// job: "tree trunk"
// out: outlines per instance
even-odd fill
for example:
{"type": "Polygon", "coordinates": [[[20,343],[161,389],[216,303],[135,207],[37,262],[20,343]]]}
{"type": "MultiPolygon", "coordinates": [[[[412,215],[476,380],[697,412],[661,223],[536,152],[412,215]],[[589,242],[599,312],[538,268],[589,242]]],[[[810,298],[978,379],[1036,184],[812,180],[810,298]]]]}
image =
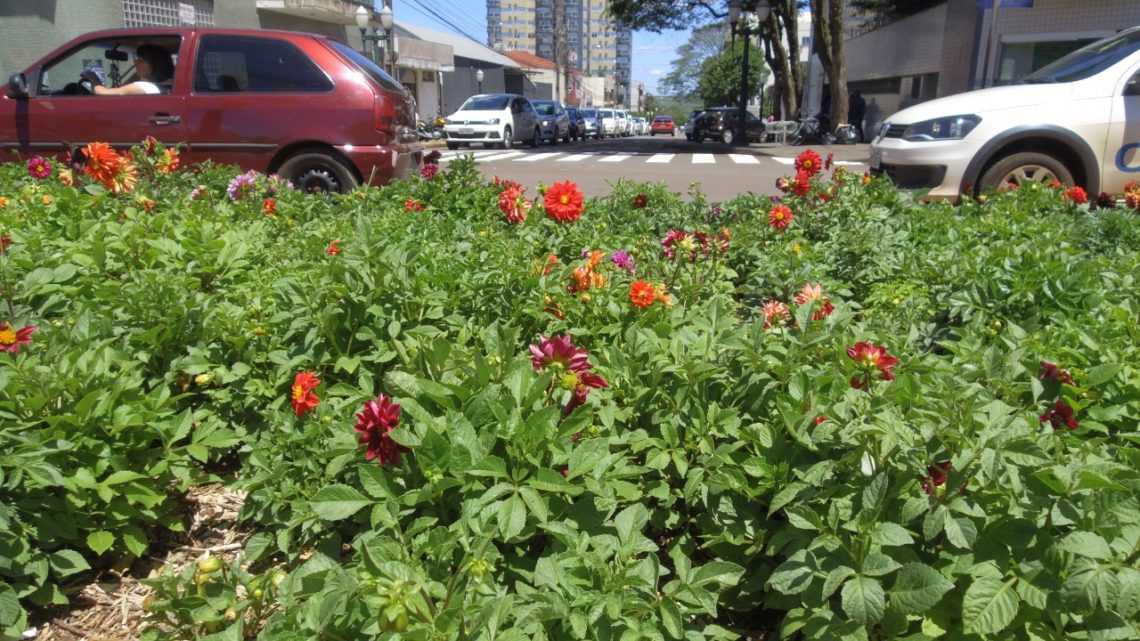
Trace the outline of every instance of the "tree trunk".
{"type": "Polygon", "coordinates": [[[814,51],[819,57],[824,70],[829,79],[831,108],[830,119],[832,131],[840,124],[845,124],[848,116],[848,101],[846,79],[846,69],[843,44],[844,36],[843,30],[846,0],[811,0],[814,51]]]}
{"type": "Polygon", "coordinates": [[[769,17],[764,26],[765,58],[775,78],[774,83],[775,93],[772,112],[780,111],[783,119],[795,119],[798,113],[800,96],[802,92],[802,74],[799,62],[800,47],[797,32],[797,13],[796,0],[774,0],[769,17]]]}
{"type": "Polygon", "coordinates": [[[791,82],[789,86],[788,107],[789,119],[797,120],[803,91],[803,70],[799,62],[801,53],[798,30],[798,0],[782,0],[781,15],[784,25],[784,31],[789,45],[787,57],[790,65],[791,75],[791,82]]]}

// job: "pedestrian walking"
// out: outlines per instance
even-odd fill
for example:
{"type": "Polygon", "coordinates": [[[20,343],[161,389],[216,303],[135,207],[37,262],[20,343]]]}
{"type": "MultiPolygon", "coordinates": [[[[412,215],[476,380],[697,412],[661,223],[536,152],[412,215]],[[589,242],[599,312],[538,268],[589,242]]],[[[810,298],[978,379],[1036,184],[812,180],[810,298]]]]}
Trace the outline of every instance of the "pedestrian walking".
{"type": "Polygon", "coordinates": [[[851,95],[849,101],[849,121],[856,130],[859,142],[864,142],[863,126],[866,109],[866,103],[861,94],[860,90],[856,89],[851,95]]]}

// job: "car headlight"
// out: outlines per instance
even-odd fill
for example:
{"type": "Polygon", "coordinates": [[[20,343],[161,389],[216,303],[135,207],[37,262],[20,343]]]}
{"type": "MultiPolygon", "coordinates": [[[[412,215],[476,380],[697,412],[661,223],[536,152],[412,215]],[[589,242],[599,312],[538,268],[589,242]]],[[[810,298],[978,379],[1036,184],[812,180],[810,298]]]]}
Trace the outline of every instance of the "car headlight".
{"type": "Polygon", "coordinates": [[[492,125],[498,125],[500,122],[500,118],[492,118],[487,120],[487,124],[492,125]]]}
{"type": "Polygon", "coordinates": [[[917,142],[943,140],[955,140],[963,138],[979,124],[981,120],[977,115],[957,115],[920,122],[908,126],[903,133],[903,139],[910,142],[917,142]]]}
{"type": "Polygon", "coordinates": [[[543,120],[540,124],[544,127],[549,126],[550,122],[547,120],[543,120]]]}

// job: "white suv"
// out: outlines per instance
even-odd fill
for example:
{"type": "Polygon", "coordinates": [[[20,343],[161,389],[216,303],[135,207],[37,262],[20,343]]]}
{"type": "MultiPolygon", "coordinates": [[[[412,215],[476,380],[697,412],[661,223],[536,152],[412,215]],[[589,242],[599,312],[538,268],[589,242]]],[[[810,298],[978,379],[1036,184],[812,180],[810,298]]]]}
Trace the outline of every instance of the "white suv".
{"type": "Polygon", "coordinates": [[[929,189],[927,197],[953,199],[964,193],[972,193],[1010,183],[1058,181],[1066,185],[1081,185],[1092,197],[1101,192],[1120,194],[1128,181],[1140,179],[1140,138],[1136,125],[1140,107],[1140,27],[1133,27],[1080,49],[1023,78],[1017,85],[978,90],[926,102],[896,113],[885,122],[871,146],[871,172],[885,173],[902,188],[929,189]]]}

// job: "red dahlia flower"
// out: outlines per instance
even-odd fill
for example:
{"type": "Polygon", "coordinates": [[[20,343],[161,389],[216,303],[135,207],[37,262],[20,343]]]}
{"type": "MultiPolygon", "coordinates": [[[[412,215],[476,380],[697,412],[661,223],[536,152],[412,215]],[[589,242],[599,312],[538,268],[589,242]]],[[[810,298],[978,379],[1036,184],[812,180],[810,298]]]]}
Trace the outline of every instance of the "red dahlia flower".
{"type": "Polygon", "coordinates": [[[19,330],[14,330],[11,325],[6,322],[0,322],[0,352],[6,351],[13,354],[18,353],[21,345],[32,343],[31,334],[37,331],[36,327],[32,325],[25,326],[19,330]]]}
{"type": "Polygon", "coordinates": [[[821,158],[819,154],[811,149],[807,149],[796,158],[794,165],[798,172],[806,172],[809,177],[816,175],[823,167],[821,158]]]}
{"type": "Polygon", "coordinates": [[[790,208],[782,204],[778,204],[769,211],[769,220],[771,227],[780,230],[786,229],[789,225],[793,218],[792,212],[790,208]]]}
{"type": "Polygon", "coordinates": [[[574,409],[584,404],[590,389],[599,389],[608,387],[608,382],[601,377],[585,371],[581,371],[567,375],[576,377],[572,387],[572,395],[563,408],[562,415],[564,417],[568,416],[574,409]]]}
{"type": "Polygon", "coordinates": [[[438,172],[439,167],[435,164],[424,164],[421,169],[420,176],[425,180],[432,180],[438,172]]]}
{"type": "Polygon", "coordinates": [[[584,371],[592,367],[588,362],[588,352],[582,348],[575,347],[569,335],[547,337],[540,335],[540,342],[529,346],[532,357],[532,366],[536,372],[541,372],[552,366],[556,366],[572,372],[584,371]]]}
{"type": "Polygon", "coordinates": [[[40,156],[35,156],[27,161],[26,169],[29,176],[38,180],[42,180],[50,177],[52,168],[50,161],[40,156]]]}
{"type": "Polygon", "coordinates": [[[834,311],[834,307],[830,302],[829,298],[823,294],[821,285],[805,284],[801,291],[794,296],[794,302],[798,305],[803,305],[812,303],[817,300],[820,301],[819,306],[813,313],[812,320],[818,321],[828,316],[834,311]]]}
{"type": "Polygon", "coordinates": [[[851,386],[857,389],[866,388],[870,384],[872,375],[876,373],[884,380],[891,381],[895,378],[891,368],[900,363],[898,359],[889,355],[885,347],[861,341],[846,350],[848,357],[855,361],[862,373],[851,379],[851,386]]]}
{"type": "Polygon", "coordinates": [[[110,181],[118,175],[122,159],[107,143],[95,142],[87,145],[84,150],[84,155],[87,160],[84,171],[88,176],[106,185],[110,181]]]}
{"type": "Polygon", "coordinates": [[[423,162],[426,164],[438,164],[441,157],[441,152],[438,150],[434,150],[426,155],[425,156],[423,162]]]}
{"type": "Polygon", "coordinates": [[[5,235],[0,237],[0,253],[4,252],[12,242],[11,236],[5,235]]]}
{"type": "Polygon", "coordinates": [[[783,326],[791,317],[790,310],[787,304],[775,300],[771,300],[761,308],[760,312],[764,317],[764,329],[770,329],[774,326],[783,326]]]}
{"type": "Polygon", "coordinates": [[[945,485],[952,466],[951,461],[944,461],[935,463],[927,468],[928,475],[922,480],[922,487],[925,493],[933,496],[937,487],[945,485]]]}
{"type": "Polygon", "coordinates": [[[1064,192],[1063,196],[1064,200],[1078,205],[1087,203],[1088,199],[1087,194],[1084,189],[1078,186],[1074,186],[1064,192]]]}
{"type": "Polygon", "coordinates": [[[264,198],[262,205],[263,214],[266,216],[274,216],[276,212],[277,201],[273,198],[264,198]]]}
{"type": "Polygon", "coordinates": [[[828,153],[828,154],[824,162],[824,170],[830,170],[832,166],[834,157],[834,153],[828,153]]]}
{"type": "Polygon", "coordinates": [[[1110,209],[1116,208],[1117,204],[1115,196],[1106,192],[1102,192],[1096,197],[1095,202],[1097,208],[1110,209]]]}
{"type": "Polygon", "coordinates": [[[532,206],[532,202],[523,196],[523,189],[517,183],[513,183],[501,192],[499,196],[498,206],[504,215],[507,221],[513,224],[517,224],[525,221],[532,206]]]}
{"type": "Polygon", "coordinates": [[[633,208],[638,209],[644,208],[648,203],[648,196],[644,194],[638,194],[634,199],[632,204],[633,208]]]}
{"type": "Polygon", "coordinates": [[[168,148],[163,150],[163,155],[156,161],[156,168],[159,173],[166,174],[170,174],[176,171],[181,166],[181,161],[178,150],[173,148],[168,148]]]}
{"type": "Polygon", "coordinates": [[[806,197],[810,191],[811,185],[811,174],[804,170],[797,171],[797,173],[795,178],[790,185],[792,192],[801,197],[806,197]]]}
{"type": "Polygon", "coordinates": [[[657,291],[654,285],[644,280],[637,280],[630,285],[629,296],[631,302],[635,307],[642,308],[649,307],[657,298],[657,291]]]}
{"type": "Polygon", "coordinates": [[[563,182],[555,182],[546,192],[544,202],[545,208],[548,216],[559,222],[571,222],[579,219],[583,210],[584,196],[578,189],[575,183],[568,181],[563,182]]]}
{"type": "Polygon", "coordinates": [[[407,198],[404,203],[404,208],[406,212],[422,212],[425,208],[424,204],[412,198],[407,198]]]}
{"type": "Polygon", "coordinates": [[[1050,422],[1054,430],[1066,427],[1070,430],[1075,430],[1079,428],[1079,423],[1074,417],[1074,409],[1064,400],[1058,398],[1053,405],[1051,410],[1043,414],[1039,418],[1039,422],[1042,423],[1050,422]]]}
{"type": "Polygon", "coordinates": [[[375,401],[368,401],[364,403],[362,411],[356,415],[357,421],[353,428],[360,433],[359,442],[365,445],[365,458],[370,461],[375,459],[381,464],[399,464],[401,452],[408,451],[390,437],[390,431],[398,425],[400,414],[400,405],[395,403],[384,394],[379,394],[375,401]]]}
{"type": "Polygon", "coordinates": [[[339,254],[342,250],[339,246],[340,239],[336,238],[331,241],[329,246],[326,249],[326,256],[334,256],[339,254]]]}
{"type": "Polygon", "coordinates": [[[319,404],[320,399],[311,391],[321,384],[315,373],[302,371],[297,374],[291,390],[291,403],[296,415],[300,417],[313,411],[319,404]]]}
{"type": "Polygon", "coordinates": [[[1059,381],[1071,386],[1075,386],[1069,370],[1061,369],[1055,364],[1043,360],[1039,362],[1042,370],[1038,377],[1039,380],[1044,382],[1049,381],[1059,381]]]}

